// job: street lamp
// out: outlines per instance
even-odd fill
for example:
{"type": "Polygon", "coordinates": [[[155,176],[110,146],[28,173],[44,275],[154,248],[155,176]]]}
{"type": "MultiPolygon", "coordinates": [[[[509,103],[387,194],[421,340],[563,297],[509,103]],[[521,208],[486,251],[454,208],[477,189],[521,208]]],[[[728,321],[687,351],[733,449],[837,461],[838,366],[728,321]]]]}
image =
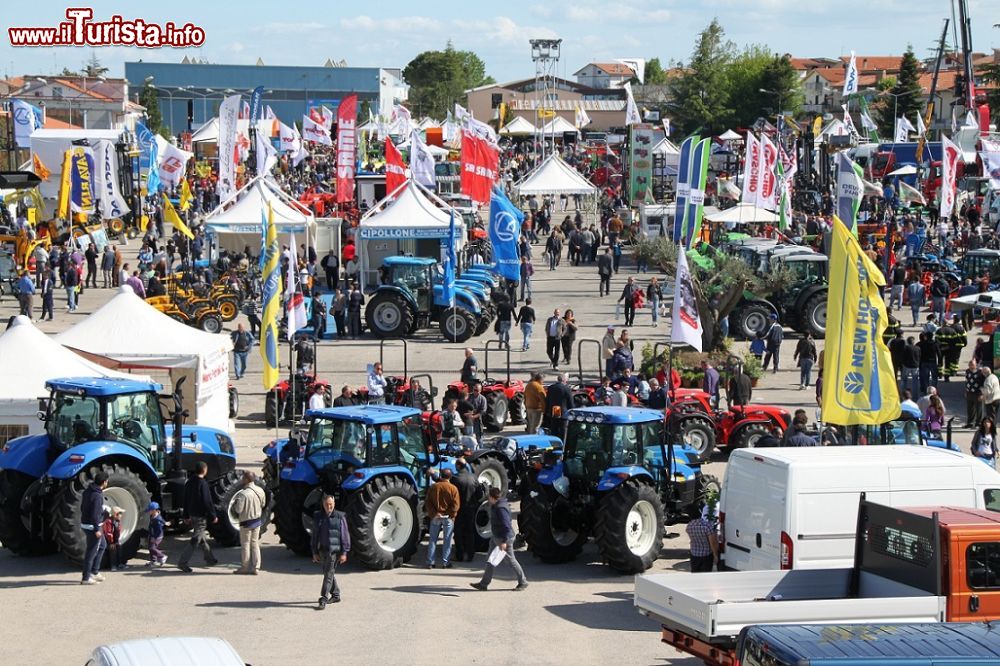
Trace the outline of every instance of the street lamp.
{"type": "Polygon", "coordinates": [[[758,91],[762,93],[776,96],[777,100],[777,107],[775,111],[776,117],[782,114],[781,105],[783,93],[782,91],[774,91],[762,88],[759,88],[758,91]]]}
{"type": "Polygon", "coordinates": [[[170,107],[169,119],[170,131],[173,135],[173,102],[172,93],[167,87],[160,87],[153,85],[154,77],[152,74],[144,78],[144,81],[147,87],[151,88],[160,92],[164,92],[168,96],[170,107]]]}
{"type": "Polygon", "coordinates": [[[202,98],[203,104],[203,123],[207,122],[207,98],[217,91],[209,87],[204,88],[205,93],[200,93],[194,90],[194,86],[181,86],[177,90],[187,92],[193,95],[197,95],[202,98]]]}
{"type": "Polygon", "coordinates": [[[895,126],[898,121],[898,116],[897,112],[898,108],[898,99],[899,97],[913,94],[916,91],[910,90],[899,93],[892,93],[888,91],[883,91],[877,94],[883,96],[889,96],[893,97],[894,101],[893,124],[894,122],[893,133],[893,142],[895,143],[896,136],[895,135],[895,126]]]}

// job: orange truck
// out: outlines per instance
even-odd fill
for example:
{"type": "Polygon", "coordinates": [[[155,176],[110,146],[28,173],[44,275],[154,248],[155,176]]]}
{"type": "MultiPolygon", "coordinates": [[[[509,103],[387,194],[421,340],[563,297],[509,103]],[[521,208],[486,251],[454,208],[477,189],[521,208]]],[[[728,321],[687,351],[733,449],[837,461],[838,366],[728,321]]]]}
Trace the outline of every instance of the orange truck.
{"type": "Polygon", "coordinates": [[[871,624],[969,622],[1000,619],[1000,514],[987,510],[941,506],[898,509],[861,500],[853,568],[689,573],[636,575],[634,602],[638,611],[662,624],[662,641],[682,652],[689,653],[714,666],[738,666],[737,641],[744,627],[762,624],[871,624]]]}

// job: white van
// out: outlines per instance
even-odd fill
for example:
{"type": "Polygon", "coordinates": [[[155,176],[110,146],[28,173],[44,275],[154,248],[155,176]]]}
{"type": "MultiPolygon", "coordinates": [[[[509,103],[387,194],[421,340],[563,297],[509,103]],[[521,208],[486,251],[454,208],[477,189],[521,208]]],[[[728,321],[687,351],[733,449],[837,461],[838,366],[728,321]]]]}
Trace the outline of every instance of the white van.
{"type": "Polygon", "coordinates": [[[723,558],[726,568],[740,570],[807,569],[851,567],[853,563],[858,506],[861,492],[865,492],[868,500],[890,506],[948,505],[1000,511],[1000,474],[980,460],[956,451],[914,446],[851,446],[847,447],[798,447],[739,449],[731,454],[724,478],[719,505],[720,531],[724,544],[723,558]]]}
{"type": "Polygon", "coordinates": [[[214,637],[161,637],[155,638],[131,640],[115,644],[98,646],[91,655],[85,666],[246,666],[245,662],[226,640],[214,637]]]}

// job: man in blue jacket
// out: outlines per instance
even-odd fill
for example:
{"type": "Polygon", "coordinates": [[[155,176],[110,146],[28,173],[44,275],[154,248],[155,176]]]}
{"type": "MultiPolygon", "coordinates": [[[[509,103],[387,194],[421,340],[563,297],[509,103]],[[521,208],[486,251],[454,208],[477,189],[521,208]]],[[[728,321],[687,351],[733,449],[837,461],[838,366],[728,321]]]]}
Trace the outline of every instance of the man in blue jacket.
{"type": "MultiPolygon", "coordinates": [[[[491,487],[489,492],[488,501],[490,505],[490,518],[492,538],[495,547],[504,553],[504,558],[509,562],[517,577],[518,582],[515,591],[522,591],[529,586],[524,573],[515,556],[514,549],[514,539],[515,533],[512,527],[511,513],[508,502],[502,495],[500,487],[491,487]]],[[[482,578],[479,582],[470,584],[475,590],[486,591],[492,579],[495,567],[490,561],[492,554],[491,550],[482,578]]]]}
{"type": "Polygon", "coordinates": [[[104,518],[103,513],[103,506],[104,502],[103,491],[108,485],[108,473],[99,470],[94,476],[92,484],[83,491],[81,502],[81,525],[86,537],[86,549],[83,564],[83,575],[81,584],[90,585],[103,581],[104,577],[100,572],[101,561],[106,548],[106,543],[103,531],[104,518]]]}
{"type": "Polygon", "coordinates": [[[335,497],[326,494],[323,499],[322,509],[314,513],[314,528],[312,534],[312,543],[313,561],[322,564],[323,580],[317,610],[324,610],[328,602],[337,603],[341,601],[340,590],[335,577],[337,563],[344,564],[351,547],[350,536],[345,514],[335,510],[335,497]]]}

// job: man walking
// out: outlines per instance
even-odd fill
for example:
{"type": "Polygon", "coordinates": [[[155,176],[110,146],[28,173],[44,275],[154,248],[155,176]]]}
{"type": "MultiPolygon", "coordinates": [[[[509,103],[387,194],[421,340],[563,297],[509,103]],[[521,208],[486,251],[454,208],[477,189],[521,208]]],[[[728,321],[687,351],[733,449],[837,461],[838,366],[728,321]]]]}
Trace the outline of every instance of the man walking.
{"type": "Polygon", "coordinates": [[[261,567],[261,557],[259,541],[259,535],[265,501],[265,494],[262,488],[256,484],[256,475],[251,471],[244,471],[241,480],[243,488],[234,496],[232,511],[234,517],[238,520],[240,527],[241,559],[241,567],[233,572],[236,574],[258,575],[261,567]]]}
{"type": "Polygon", "coordinates": [[[340,589],[336,579],[336,565],[345,563],[351,547],[351,542],[345,514],[335,510],[335,498],[331,495],[324,495],[322,508],[314,513],[313,520],[312,547],[313,561],[321,564],[323,576],[321,593],[316,610],[324,610],[328,602],[337,603],[341,601],[340,589]]]}
{"type": "Polygon", "coordinates": [[[531,434],[535,434],[539,428],[546,405],[546,390],[542,382],[543,377],[541,373],[533,372],[531,378],[524,390],[524,401],[526,412],[526,433],[531,434]]]}
{"type": "Polygon", "coordinates": [[[208,467],[204,461],[199,461],[196,466],[195,475],[189,478],[185,486],[184,494],[183,517],[190,522],[193,530],[192,538],[183,551],[178,562],[178,568],[185,573],[192,573],[189,562],[196,547],[200,547],[207,566],[211,566],[219,562],[214,556],[208,542],[207,525],[218,521],[208,484],[205,480],[208,467]]]}
{"type": "Polygon", "coordinates": [[[27,271],[23,271],[17,283],[17,290],[20,309],[20,314],[25,316],[32,320],[34,319],[33,314],[33,297],[35,293],[35,284],[27,271]]]}
{"type": "Polygon", "coordinates": [[[629,276],[620,297],[617,302],[621,304],[624,300],[624,308],[625,326],[630,327],[634,325],[635,311],[635,295],[638,290],[633,277],[629,276]]]}
{"type": "Polygon", "coordinates": [[[975,359],[969,361],[969,364],[965,374],[965,384],[966,406],[967,416],[964,428],[976,428],[982,419],[982,407],[980,399],[984,382],[984,377],[979,371],[975,359]]]}
{"type": "MultiPolygon", "coordinates": [[[[428,489],[424,505],[426,514],[429,520],[428,537],[427,568],[435,569],[435,562],[438,536],[443,532],[443,545],[442,560],[443,568],[447,569],[452,567],[450,560],[454,527],[454,522],[460,506],[460,497],[457,487],[451,483],[452,473],[450,469],[443,469],[435,479],[435,483],[428,489]]],[[[432,476],[437,472],[433,469],[432,476]]]]}
{"type": "Polygon", "coordinates": [[[702,515],[697,519],[689,522],[685,529],[690,541],[690,566],[691,572],[711,572],[714,565],[718,565],[718,539],[715,526],[708,518],[703,510],[702,515]]]}
{"type": "Polygon", "coordinates": [[[457,473],[451,478],[451,482],[457,489],[459,500],[459,506],[454,528],[455,556],[458,561],[472,561],[475,553],[475,541],[476,533],[475,516],[478,509],[480,488],[464,457],[458,457],[455,462],[457,473]]]}
{"type": "Polygon", "coordinates": [[[613,374],[614,357],[617,349],[617,340],[614,334],[615,330],[613,326],[608,326],[606,332],[601,341],[602,353],[605,363],[604,376],[610,378],[613,374]]]}
{"type": "Polygon", "coordinates": [[[242,378],[245,373],[248,354],[254,343],[254,337],[246,330],[242,321],[231,335],[233,345],[234,367],[235,377],[237,380],[242,378]]]}
{"type": "Polygon", "coordinates": [[[520,326],[523,337],[522,348],[522,352],[529,350],[531,338],[536,317],[534,309],[531,305],[533,299],[527,298],[514,319],[520,326]]]}
{"type": "Polygon", "coordinates": [[[770,316],[770,325],[764,334],[759,334],[765,341],[765,354],[762,366],[765,371],[773,358],[773,373],[777,374],[780,355],[780,347],[783,340],[783,330],[781,325],[777,320],[777,315],[773,313],[770,316]]]}
{"type": "Polygon", "coordinates": [[[599,295],[603,297],[610,294],[610,282],[613,271],[613,260],[611,254],[611,248],[607,247],[604,253],[599,256],[597,262],[600,281],[599,288],[599,295]]]}
{"type": "MultiPolygon", "coordinates": [[[[497,487],[490,487],[488,499],[490,507],[490,518],[492,538],[495,547],[504,553],[504,558],[509,562],[517,577],[517,584],[514,591],[522,591],[529,586],[523,571],[516,558],[514,551],[514,531],[512,527],[511,512],[506,499],[501,496],[501,489],[497,487]]],[[[475,589],[481,591],[486,591],[493,578],[495,567],[488,559],[481,581],[469,584],[475,589]]]]}
{"type": "Polygon", "coordinates": [[[86,547],[83,565],[83,572],[81,584],[90,585],[103,581],[105,577],[99,572],[106,545],[103,529],[104,520],[103,511],[104,500],[103,491],[108,485],[108,473],[99,470],[94,476],[91,485],[84,490],[81,500],[81,526],[86,536],[86,547]]]}
{"type": "Polygon", "coordinates": [[[560,311],[557,307],[553,312],[553,315],[547,320],[545,325],[546,337],[546,352],[553,369],[558,369],[558,365],[561,349],[561,340],[566,331],[566,327],[565,320],[561,318],[560,311]]]}
{"type": "Polygon", "coordinates": [[[914,327],[918,325],[919,314],[921,309],[925,303],[926,293],[924,285],[917,280],[912,280],[906,288],[906,292],[911,311],[912,319],[912,324],[914,327]]]}
{"type": "Polygon", "coordinates": [[[105,247],[101,257],[101,265],[103,284],[103,288],[108,288],[114,284],[113,272],[115,265],[115,254],[112,246],[108,243],[105,247]]]}
{"type": "Polygon", "coordinates": [[[339,259],[333,249],[330,249],[327,255],[322,259],[321,264],[325,274],[327,290],[331,292],[336,292],[339,285],[339,270],[340,266],[339,259]]]}
{"type": "Polygon", "coordinates": [[[473,349],[469,347],[464,349],[464,359],[460,374],[460,378],[461,382],[467,385],[471,384],[475,380],[478,370],[478,362],[474,355],[473,349]]]}

